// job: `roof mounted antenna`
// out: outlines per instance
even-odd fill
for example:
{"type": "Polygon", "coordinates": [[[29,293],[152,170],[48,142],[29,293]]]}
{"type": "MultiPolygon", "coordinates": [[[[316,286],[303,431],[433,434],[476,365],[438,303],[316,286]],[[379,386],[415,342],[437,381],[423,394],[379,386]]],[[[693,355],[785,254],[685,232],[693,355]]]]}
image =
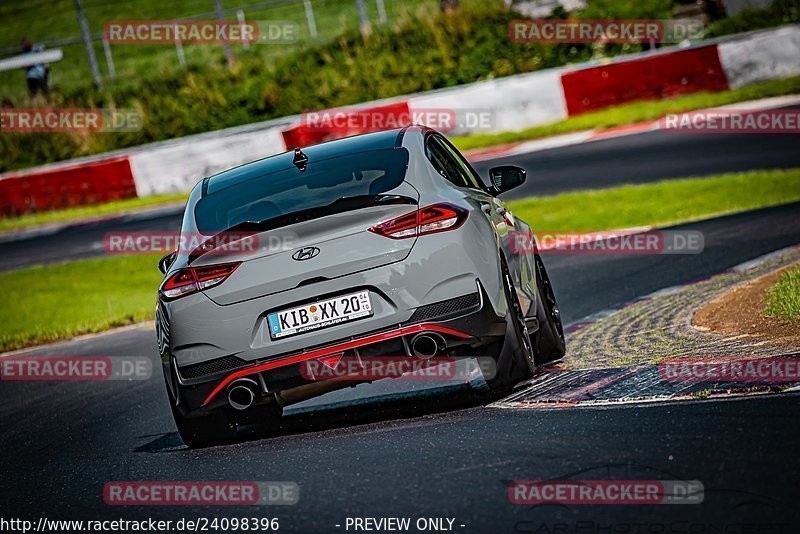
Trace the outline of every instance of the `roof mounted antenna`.
{"type": "Polygon", "coordinates": [[[294,153],[293,164],[302,172],[306,171],[307,165],[309,160],[307,155],[299,148],[295,148],[294,153]]]}

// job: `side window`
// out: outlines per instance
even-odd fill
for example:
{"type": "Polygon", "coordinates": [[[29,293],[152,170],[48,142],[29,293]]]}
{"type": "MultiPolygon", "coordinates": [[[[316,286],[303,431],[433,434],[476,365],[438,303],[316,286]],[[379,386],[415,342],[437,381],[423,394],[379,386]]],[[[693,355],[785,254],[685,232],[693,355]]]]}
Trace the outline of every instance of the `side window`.
{"type": "Polygon", "coordinates": [[[455,185],[462,187],[472,187],[470,181],[464,173],[460,165],[454,160],[450,154],[434,136],[429,136],[426,142],[426,155],[436,170],[446,179],[455,185]]]}
{"type": "Polygon", "coordinates": [[[460,153],[445,139],[441,139],[440,143],[461,170],[461,174],[465,177],[469,187],[477,189],[483,189],[482,185],[472,169],[460,153]]]}

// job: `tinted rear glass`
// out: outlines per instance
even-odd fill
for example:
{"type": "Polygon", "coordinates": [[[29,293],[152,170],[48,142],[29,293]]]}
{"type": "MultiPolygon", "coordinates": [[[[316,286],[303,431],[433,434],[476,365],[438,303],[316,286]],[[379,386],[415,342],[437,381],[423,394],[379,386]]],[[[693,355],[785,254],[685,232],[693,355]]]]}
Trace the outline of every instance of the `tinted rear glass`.
{"type": "Polygon", "coordinates": [[[196,224],[199,231],[206,235],[216,234],[246,222],[261,222],[292,213],[326,206],[341,198],[367,195],[376,196],[396,188],[403,181],[408,163],[408,152],[401,148],[391,148],[346,155],[317,162],[310,161],[304,173],[293,167],[231,186],[208,195],[201,199],[195,207],[196,224]]]}

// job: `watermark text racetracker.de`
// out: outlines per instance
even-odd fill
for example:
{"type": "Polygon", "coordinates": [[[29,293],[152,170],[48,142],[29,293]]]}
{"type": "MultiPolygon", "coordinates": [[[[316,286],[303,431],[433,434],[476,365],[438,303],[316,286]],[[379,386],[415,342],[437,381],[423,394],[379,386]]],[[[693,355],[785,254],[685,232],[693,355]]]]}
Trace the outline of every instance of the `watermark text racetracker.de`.
{"type": "Polygon", "coordinates": [[[547,504],[582,505],[632,505],[701,504],[704,497],[704,488],[702,482],[695,480],[688,481],[680,480],[527,480],[510,482],[507,489],[509,501],[514,504],[526,505],[547,504]]]}
{"type": "Polygon", "coordinates": [[[97,381],[120,380],[148,380],[152,375],[152,361],[146,356],[117,357],[97,356],[8,356],[0,360],[0,380],[5,381],[97,381]]]}
{"type": "Polygon", "coordinates": [[[104,251],[110,255],[125,255],[174,252],[210,255],[246,255],[256,253],[272,253],[293,250],[296,233],[273,231],[267,234],[262,233],[225,231],[215,235],[208,235],[195,232],[139,231],[135,232],[110,232],[104,235],[104,251]]]}
{"type": "Polygon", "coordinates": [[[336,131],[359,132],[368,132],[392,129],[415,125],[423,125],[445,133],[464,130],[492,130],[496,123],[494,111],[490,109],[472,108],[429,108],[407,109],[400,107],[396,109],[388,106],[380,109],[370,109],[344,108],[303,113],[300,123],[306,130],[323,132],[336,131]]]}
{"type": "Polygon", "coordinates": [[[275,20],[244,22],[234,22],[211,20],[117,20],[106,23],[103,34],[105,39],[109,44],[122,45],[161,44],[173,45],[177,43],[184,44],[287,44],[296,42],[299,37],[299,24],[293,21],[275,20]]]}
{"type": "Polygon", "coordinates": [[[796,383],[800,382],[800,356],[795,355],[773,357],[729,358],[714,357],[710,358],[675,358],[662,361],[659,365],[659,374],[662,381],[669,382],[707,382],[779,384],[796,383]]]}
{"type": "Polygon", "coordinates": [[[106,504],[112,506],[246,506],[295,505],[300,499],[300,488],[296,482],[284,481],[114,481],[106,483],[103,489],[103,499],[106,504]]]}
{"type": "Polygon", "coordinates": [[[555,44],[560,43],[592,43],[596,42],[615,43],[643,43],[647,42],[670,43],[679,43],[685,40],[693,40],[702,39],[704,35],[704,25],[701,19],[660,20],[656,19],[645,20],[635,19],[618,20],[600,19],[573,20],[530,19],[528,20],[514,20],[509,23],[508,32],[511,41],[517,43],[531,42],[555,44]]]}
{"type": "Polygon", "coordinates": [[[626,230],[590,232],[568,232],[564,231],[548,232],[537,231],[533,233],[518,231],[510,234],[510,245],[512,252],[519,254],[606,254],[611,255],[700,254],[704,248],[704,235],[701,231],[678,230],[650,230],[630,229],[626,230]]]}
{"type": "Polygon", "coordinates": [[[659,129],[669,132],[677,133],[722,134],[800,134],[800,110],[793,109],[751,110],[717,109],[719,110],[705,110],[666,115],[658,123],[659,129]]]}
{"type": "Polygon", "coordinates": [[[1,108],[0,113],[0,129],[3,133],[64,132],[133,132],[141,130],[143,126],[143,119],[141,113],[135,109],[68,108],[1,108]]]}
{"type": "Polygon", "coordinates": [[[448,381],[467,382],[478,374],[490,381],[496,374],[496,362],[493,358],[480,356],[459,358],[448,356],[432,356],[427,358],[414,356],[347,356],[340,354],[324,358],[306,361],[300,368],[301,376],[307,380],[314,381],[336,380],[347,381],[371,381],[389,378],[394,379],[429,381],[448,381]]]}

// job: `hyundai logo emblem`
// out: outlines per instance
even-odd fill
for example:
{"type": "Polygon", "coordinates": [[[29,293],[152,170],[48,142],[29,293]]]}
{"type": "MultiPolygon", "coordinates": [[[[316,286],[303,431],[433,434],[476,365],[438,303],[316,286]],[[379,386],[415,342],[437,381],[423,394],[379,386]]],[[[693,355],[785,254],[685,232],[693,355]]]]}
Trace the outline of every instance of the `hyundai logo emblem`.
{"type": "Polygon", "coordinates": [[[303,261],[311,259],[315,257],[320,253],[320,249],[316,247],[305,247],[298,250],[293,254],[292,258],[297,261],[303,261]]]}

